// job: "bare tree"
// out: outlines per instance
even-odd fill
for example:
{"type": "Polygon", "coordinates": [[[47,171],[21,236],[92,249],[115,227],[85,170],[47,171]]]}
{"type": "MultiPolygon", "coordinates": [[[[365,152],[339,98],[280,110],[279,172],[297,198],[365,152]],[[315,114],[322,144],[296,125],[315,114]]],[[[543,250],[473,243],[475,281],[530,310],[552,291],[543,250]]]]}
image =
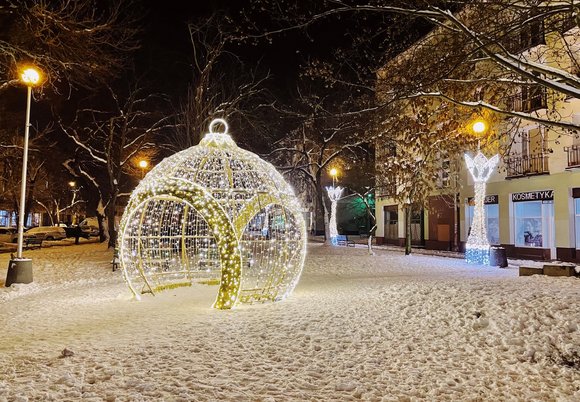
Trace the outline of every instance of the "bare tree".
{"type": "Polygon", "coordinates": [[[136,24],[137,20],[132,11],[132,1],[114,1],[105,3],[94,0],[57,0],[53,1],[41,0],[7,0],[0,7],[0,91],[17,83],[17,67],[25,63],[33,63],[38,65],[48,77],[50,85],[56,90],[62,90],[61,84],[66,84],[72,87],[94,88],[104,82],[111,80],[126,63],[127,53],[138,48],[136,24]]]}
{"type": "MultiPolygon", "coordinates": [[[[432,31],[430,40],[416,42],[402,67],[406,72],[406,81],[396,79],[397,74],[387,73],[391,96],[383,98],[389,105],[393,100],[420,97],[434,97],[456,105],[479,110],[485,109],[507,116],[534,122],[558,129],[576,132],[580,131],[578,123],[556,113],[537,114],[532,111],[514,109],[513,103],[502,102],[507,94],[520,94],[522,86],[549,89],[555,96],[579,98],[580,92],[580,78],[574,72],[579,71],[578,47],[580,43],[578,28],[580,4],[573,0],[540,2],[533,0],[516,1],[512,0],[438,1],[370,1],[365,4],[348,0],[328,0],[308,8],[293,6],[285,0],[262,0],[262,7],[271,11],[284,10],[279,16],[280,26],[250,36],[254,38],[267,38],[297,29],[307,30],[326,20],[343,16],[405,16],[410,27],[419,27],[421,21],[432,31]],[[548,54],[522,52],[540,30],[560,37],[558,48],[548,54]],[[480,76],[466,76],[465,71],[474,69],[474,64],[480,64],[478,71],[483,71],[481,63],[488,63],[487,73],[480,76]],[[481,87],[497,89],[496,94],[504,94],[503,99],[489,91],[483,97],[481,87]],[[545,63],[546,56],[561,63],[545,63]]],[[[380,37],[393,44],[395,37],[385,24],[389,19],[369,20],[370,26],[361,25],[357,34],[370,44],[380,37]]],[[[377,64],[378,60],[374,55],[367,63],[378,69],[386,63],[377,64]]],[[[398,53],[385,50],[386,60],[393,57],[398,53]]],[[[355,80],[352,85],[369,85],[355,80]]],[[[404,33],[405,27],[399,27],[404,33]]]]}
{"type": "Polygon", "coordinates": [[[174,152],[197,144],[207,129],[210,121],[216,117],[225,118],[237,128],[251,129],[254,133],[261,133],[263,128],[258,117],[262,109],[269,107],[272,102],[266,89],[269,73],[259,73],[259,65],[249,70],[235,53],[236,47],[241,44],[228,16],[216,12],[188,25],[192,50],[192,79],[188,87],[186,98],[179,105],[177,113],[177,129],[169,135],[167,147],[174,152]]]}
{"type": "Polygon", "coordinates": [[[460,121],[469,122],[469,110],[460,111],[446,103],[442,103],[432,99],[417,99],[398,104],[399,108],[391,110],[392,114],[382,122],[384,140],[378,144],[382,149],[377,151],[381,155],[377,159],[377,184],[380,196],[389,197],[405,207],[405,253],[410,255],[412,243],[411,219],[414,211],[418,211],[428,205],[429,196],[437,192],[445,194],[448,186],[452,179],[448,176],[454,156],[464,149],[474,147],[478,139],[467,134],[465,127],[456,123],[460,121]]]}
{"type": "Polygon", "coordinates": [[[368,124],[362,121],[364,116],[360,114],[342,114],[341,112],[347,110],[361,100],[343,92],[341,97],[337,92],[324,98],[314,94],[307,96],[301,94],[299,104],[295,109],[296,127],[287,135],[275,143],[272,151],[269,156],[274,162],[288,177],[292,176],[294,180],[298,178],[305,180],[315,196],[317,216],[323,216],[326,240],[330,241],[329,230],[329,214],[324,185],[328,184],[330,168],[340,165],[347,166],[354,163],[368,153],[368,124]]]}
{"type": "MultiPolygon", "coordinates": [[[[33,126],[32,133],[29,144],[29,154],[25,203],[25,222],[30,213],[39,193],[47,193],[52,190],[46,186],[47,170],[47,156],[50,152],[55,158],[55,143],[48,138],[53,126],[49,125],[40,130],[33,126]]],[[[20,197],[23,148],[23,138],[17,134],[11,135],[4,131],[0,137],[0,164],[2,168],[2,174],[0,180],[2,191],[2,201],[8,205],[15,211],[20,211],[20,197]]]]}
{"type": "MultiPolygon", "coordinates": [[[[123,91],[117,91],[108,86],[103,98],[86,99],[77,111],[73,120],[69,122],[59,121],[60,127],[77,148],[75,162],[66,164],[97,191],[100,199],[97,215],[106,215],[108,231],[109,247],[115,247],[117,236],[115,217],[116,209],[121,191],[129,189],[133,185],[129,174],[135,174],[134,162],[136,157],[147,150],[155,147],[154,139],[164,128],[173,127],[172,116],[164,116],[159,109],[165,104],[165,99],[158,95],[149,93],[138,82],[131,85],[123,91]]],[[[102,229],[101,230],[101,241],[106,240],[102,229]]],[[[99,216],[100,227],[104,216],[99,216]]]]}

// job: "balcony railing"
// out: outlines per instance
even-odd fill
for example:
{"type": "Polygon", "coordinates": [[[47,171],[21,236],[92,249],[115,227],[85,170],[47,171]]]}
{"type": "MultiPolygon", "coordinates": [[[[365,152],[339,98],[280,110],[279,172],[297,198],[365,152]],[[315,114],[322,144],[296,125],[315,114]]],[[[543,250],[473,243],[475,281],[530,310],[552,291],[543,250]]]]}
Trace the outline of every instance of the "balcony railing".
{"type": "Polygon", "coordinates": [[[568,147],[564,147],[564,149],[567,153],[567,165],[569,168],[576,167],[580,167],[580,145],[575,145],[568,147]]]}
{"type": "Polygon", "coordinates": [[[507,177],[509,178],[533,175],[545,174],[549,173],[548,160],[548,156],[542,153],[536,154],[508,157],[505,161],[507,172],[507,177]]]}
{"type": "Polygon", "coordinates": [[[528,88],[523,87],[521,93],[508,97],[508,105],[513,111],[524,112],[531,112],[548,107],[547,106],[547,100],[545,88],[537,86],[532,86],[528,88]]]}
{"type": "Polygon", "coordinates": [[[386,184],[382,183],[384,184],[377,184],[376,189],[376,196],[379,197],[387,198],[392,197],[396,195],[396,186],[393,184],[386,184]]]}

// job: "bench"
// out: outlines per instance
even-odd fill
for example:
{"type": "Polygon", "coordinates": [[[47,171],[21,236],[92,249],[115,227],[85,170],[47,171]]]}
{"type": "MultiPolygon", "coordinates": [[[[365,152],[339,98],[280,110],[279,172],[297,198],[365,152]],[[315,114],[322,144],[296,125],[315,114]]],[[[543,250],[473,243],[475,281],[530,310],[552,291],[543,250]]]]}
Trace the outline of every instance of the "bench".
{"type": "Polygon", "coordinates": [[[343,246],[351,247],[355,247],[355,242],[351,240],[350,241],[346,235],[337,235],[335,238],[336,245],[343,246]]]}
{"type": "Polygon", "coordinates": [[[42,246],[43,239],[39,238],[27,238],[23,241],[25,242],[24,246],[27,248],[41,248],[42,246]]]}

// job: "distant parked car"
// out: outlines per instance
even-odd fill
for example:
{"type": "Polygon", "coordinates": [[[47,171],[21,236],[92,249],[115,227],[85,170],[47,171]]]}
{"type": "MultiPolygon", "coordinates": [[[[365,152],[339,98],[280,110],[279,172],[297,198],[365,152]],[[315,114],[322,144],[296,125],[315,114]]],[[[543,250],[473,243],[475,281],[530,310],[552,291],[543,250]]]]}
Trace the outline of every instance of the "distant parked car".
{"type": "Polygon", "coordinates": [[[0,242],[16,243],[18,239],[18,233],[17,228],[13,227],[0,227],[0,242]]]}
{"type": "Polygon", "coordinates": [[[56,226],[40,226],[38,227],[34,227],[30,229],[24,233],[24,239],[33,238],[45,240],[59,240],[67,238],[64,228],[56,226]]]}
{"type": "Polygon", "coordinates": [[[98,236],[100,231],[99,230],[99,226],[98,219],[95,217],[88,217],[90,218],[86,218],[82,221],[81,221],[79,225],[83,231],[84,232],[92,236],[98,236]]]}

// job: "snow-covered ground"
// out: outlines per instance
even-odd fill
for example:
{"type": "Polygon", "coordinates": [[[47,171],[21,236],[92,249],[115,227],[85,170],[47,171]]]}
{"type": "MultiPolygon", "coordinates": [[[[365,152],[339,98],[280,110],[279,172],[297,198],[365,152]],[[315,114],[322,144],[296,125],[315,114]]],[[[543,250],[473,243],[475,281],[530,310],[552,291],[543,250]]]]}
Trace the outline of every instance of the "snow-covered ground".
{"type": "MultiPolygon", "coordinates": [[[[310,244],[305,271],[293,295],[284,302],[242,307],[229,312],[210,309],[217,287],[204,285],[171,290],[156,296],[145,295],[142,301],[132,301],[119,272],[111,272],[111,251],[99,243],[76,246],[55,247],[27,252],[33,258],[35,283],[0,289],[0,400],[95,400],[271,401],[368,400],[378,401],[449,400],[537,400],[580,401],[580,278],[518,277],[517,270],[470,266],[458,259],[421,255],[405,256],[397,252],[377,250],[377,256],[368,256],[365,249],[310,244]]],[[[0,282],[5,280],[9,254],[0,255],[0,282]]]]}

